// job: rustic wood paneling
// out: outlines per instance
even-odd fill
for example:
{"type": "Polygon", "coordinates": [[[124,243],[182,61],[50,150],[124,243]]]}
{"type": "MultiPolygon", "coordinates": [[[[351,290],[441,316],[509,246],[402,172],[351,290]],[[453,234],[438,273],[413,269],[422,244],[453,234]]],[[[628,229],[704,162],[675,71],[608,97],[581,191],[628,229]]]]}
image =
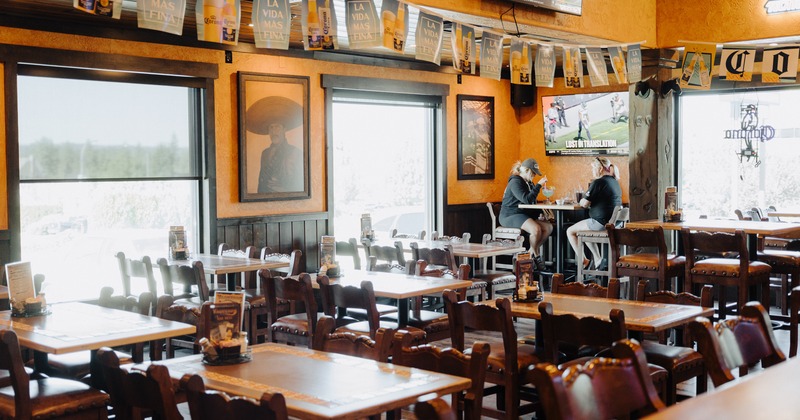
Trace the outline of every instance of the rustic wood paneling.
{"type": "MultiPolygon", "coordinates": [[[[242,249],[248,246],[255,246],[259,248],[269,246],[276,252],[289,253],[296,248],[304,252],[300,263],[304,271],[316,271],[318,267],[318,244],[320,236],[328,234],[328,216],[327,212],[274,216],[268,216],[260,218],[229,218],[217,220],[217,243],[227,243],[232,247],[242,249]]],[[[218,244],[213,244],[215,249],[218,244]]]]}
{"type": "Polygon", "coordinates": [[[454,235],[461,236],[465,231],[471,234],[471,242],[480,242],[484,233],[491,233],[492,228],[490,217],[485,203],[474,203],[476,204],[453,205],[448,205],[444,207],[443,235],[454,235]]]}

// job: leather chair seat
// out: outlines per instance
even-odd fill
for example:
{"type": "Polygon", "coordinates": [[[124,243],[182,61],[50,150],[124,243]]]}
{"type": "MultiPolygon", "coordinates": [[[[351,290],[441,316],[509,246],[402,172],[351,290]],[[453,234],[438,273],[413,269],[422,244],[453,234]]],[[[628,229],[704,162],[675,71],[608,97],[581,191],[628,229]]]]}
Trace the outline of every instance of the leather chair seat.
{"type": "Polygon", "coordinates": [[[800,252],[795,251],[775,250],[767,250],[758,253],[759,260],[772,266],[788,266],[792,267],[796,266],[800,266],[800,252]]]}
{"type": "Polygon", "coordinates": [[[689,369],[695,366],[703,365],[703,358],[701,354],[691,348],[678,346],[667,345],[655,342],[644,340],[641,344],[649,362],[662,367],[666,369],[670,372],[689,369]]]}
{"type": "MultiPolygon", "coordinates": [[[[669,376],[668,370],[656,364],[648,362],[649,373],[655,387],[658,390],[659,394],[663,398],[669,376]]],[[[582,365],[596,357],[581,357],[558,365],[559,370],[563,371],[572,366],[577,365],[582,365]]],[[[609,351],[608,357],[612,357],[609,351]]],[[[596,356],[599,357],[603,356],[596,356]]]]}
{"type": "MultiPolygon", "coordinates": [[[[50,376],[60,377],[70,379],[82,380],[90,375],[90,364],[91,354],[89,350],[62,354],[54,354],[48,355],[48,366],[51,371],[47,373],[50,376]]],[[[120,351],[115,351],[121,364],[126,364],[133,363],[133,358],[130,354],[120,351]]]]}
{"type": "MultiPolygon", "coordinates": [[[[397,306],[384,304],[376,303],[376,307],[378,314],[382,316],[389,314],[396,313],[398,309],[397,306]]],[[[354,318],[361,320],[365,320],[367,317],[367,313],[365,309],[359,308],[347,308],[347,315],[354,318]]]]}
{"type": "MultiPolygon", "coordinates": [[[[369,322],[367,321],[358,321],[360,322],[351,323],[338,328],[333,332],[350,332],[361,335],[370,335],[369,322]]],[[[425,331],[415,327],[407,326],[402,328],[410,333],[412,337],[412,343],[420,344],[426,342],[426,336],[425,331]]],[[[398,326],[396,322],[384,321],[380,321],[379,328],[398,329],[398,326]]]]}
{"type": "MultiPolygon", "coordinates": [[[[496,373],[502,373],[505,365],[505,352],[502,340],[486,340],[490,345],[490,353],[488,359],[488,371],[496,373]]],[[[528,368],[540,362],[541,360],[534,345],[524,344],[519,344],[517,348],[518,355],[517,359],[518,363],[519,372],[526,372],[528,368]]],[[[471,354],[470,349],[466,349],[464,354],[471,354]]]]}
{"type": "MultiPolygon", "coordinates": [[[[659,261],[658,254],[652,253],[640,253],[636,254],[621,255],[616,263],[616,268],[623,268],[644,270],[657,271],[659,270],[659,261]]],[[[685,265],[685,257],[668,254],[666,258],[666,267],[667,271],[671,271],[685,265]]]]}
{"type": "MultiPolygon", "coordinates": [[[[740,264],[738,260],[723,258],[711,258],[699,261],[698,260],[690,272],[695,275],[708,275],[726,277],[739,277],[740,264]]],[[[748,276],[768,275],[771,269],[769,264],[759,261],[751,261],[748,270],[748,276]]]]}
{"type": "MultiPolygon", "coordinates": [[[[108,394],[93,388],[81,382],[58,378],[47,378],[30,381],[30,393],[33,418],[52,418],[67,415],[79,409],[83,410],[90,408],[106,406],[109,400],[108,394]]],[[[4,417],[15,417],[15,404],[14,391],[11,386],[0,388],[0,414],[4,417]]]]}

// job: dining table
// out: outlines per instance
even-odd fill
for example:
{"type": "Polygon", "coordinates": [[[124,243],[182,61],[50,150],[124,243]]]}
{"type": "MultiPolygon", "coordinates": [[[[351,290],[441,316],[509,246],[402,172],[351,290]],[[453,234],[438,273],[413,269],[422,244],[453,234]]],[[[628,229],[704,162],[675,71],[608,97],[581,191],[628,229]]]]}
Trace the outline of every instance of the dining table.
{"type": "MultiPolygon", "coordinates": [[[[47,354],[62,354],[88,350],[92,351],[92,361],[95,356],[94,352],[102,347],[111,347],[151,341],[195,333],[196,327],[192,325],[158,318],[81,302],[66,302],[47,305],[47,309],[44,315],[15,317],[11,311],[0,311],[0,328],[14,330],[21,345],[34,351],[34,367],[37,372],[48,373],[47,354]]],[[[95,362],[91,373],[95,373],[95,362]]]]}
{"type": "Polygon", "coordinates": [[[232,256],[222,256],[215,254],[209,254],[200,253],[190,255],[190,258],[183,260],[170,260],[170,264],[189,265],[194,261],[200,261],[203,265],[204,271],[206,275],[226,275],[226,289],[229,291],[235,291],[237,287],[237,274],[252,271],[256,271],[263,268],[267,269],[284,268],[289,266],[289,262],[279,261],[267,261],[256,258],[244,258],[232,256]]]}
{"type": "MultiPolygon", "coordinates": [[[[612,309],[622,310],[625,316],[625,325],[632,338],[641,339],[643,334],[658,332],[688,324],[697,317],[711,317],[714,313],[714,308],[706,307],[614,299],[559,294],[544,292],[540,301],[530,302],[512,300],[511,305],[512,314],[516,317],[540,320],[541,315],[537,307],[541,301],[551,302],[554,315],[571,314],[580,318],[587,317],[594,317],[605,320],[609,320],[609,314],[612,309]]],[[[536,345],[542,345],[543,335],[540,328],[541,322],[536,322],[536,345]]]]}
{"type": "Polygon", "coordinates": [[[555,263],[555,271],[559,273],[564,273],[566,249],[567,244],[566,231],[564,227],[564,212],[569,211],[583,211],[587,210],[578,203],[562,204],[540,203],[534,204],[521,204],[517,207],[521,209],[526,209],[549,210],[553,212],[555,220],[555,224],[554,229],[555,233],[554,237],[555,245],[554,257],[555,263]]]}
{"type": "MultiPolygon", "coordinates": [[[[206,388],[259,400],[263,393],[282,393],[286,401],[288,413],[292,418],[313,419],[353,419],[376,415],[405,407],[416,402],[419,397],[430,394],[441,396],[467,389],[471,383],[470,379],[334,353],[317,351],[302,347],[273,343],[265,343],[249,347],[249,361],[241,364],[213,365],[204,363],[200,354],[153,362],[167,367],[173,381],[178,384],[185,375],[199,375],[203,380],[206,388]]],[[[131,366],[131,369],[146,370],[148,363],[131,366]]]]}
{"type": "MultiPolygon", "coordinates": [[[[362,281],[370,281],[373,286],[375,296],[396,299],[398,303],[398,327],[407,327],[409,318],[410,299],[425,295],[440,293],[448,289],[454,290],[468,288],[473,284],[471,280],[450,279],[437,277],[400,274],[394,273],[363,271],[353,270],[340,277],[330,279],[332,284],[340,284],[344,286],[360,287],[362,281]]],[[[319,288],[315,275],[311,275],[313,288],[319,288]]]]}
{"type": "Polygon", "coordinates": [[[667,419],[678,419],[683,420],[696,419],[700,420],[720,418],[731,419],[792,419],[800,417],[800,400],[795,396],[797,379],[800,375],[800,358],[793,358],[758,372],[753,372],[735,381],[730,382],[703,394],[683,401],[651,415],[645,418],[654,420],[667,419]]]}

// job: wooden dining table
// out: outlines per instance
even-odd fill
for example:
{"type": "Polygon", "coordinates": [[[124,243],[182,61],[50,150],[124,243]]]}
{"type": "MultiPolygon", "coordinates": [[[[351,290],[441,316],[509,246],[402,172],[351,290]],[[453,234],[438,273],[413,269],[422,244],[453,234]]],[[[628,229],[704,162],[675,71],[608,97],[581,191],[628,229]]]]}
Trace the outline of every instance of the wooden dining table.
{"type": "Polygon", "coordinates": [[[411,243],[417,243],[418,247],[435,248],[441,248],[446,244],[450,244],[452,248],[454,256],[464,259],[471,258],[469,259],[481,260],[485,258],[506,255],[512,255],[526,251],[526,248],[503,244],[490,244],[472,243],[441,241],[423,240],[408,238],[392,238],[388,239],[383,239],[372,242],[372,244],[394,246],[395,242],[400,242],[405,253],[411,253],[411,243]]]}
{"type": "Polygon", "coordinates": [[[555,250],[554,254],[556,272],[560,273],[564,273],[565,260],[564,255],[566,255],[566,244],[568,243],[566,239],[566,232],[564,228],[564,217],[563,212],[568,211],[585,211],[585,208],[576,203],[568,204],[550,204],[541,203],[537,204],[521,204],[517,207],[521,209],[528,209],[549,210],[554,213],[555,223],[554,232],[555,250]]]}
{"type": "MultiPolygon", "coordinates": [[[[340,277],[331,279],[332,283],[347,286],[360,287],[362,281],[371,281],[376,296],[394,299],[398,301],[398,326],[403,327],[408,324],[409,316],[409,300],[415,297],[443,292],[448,289],[454,290],[466,288],[472,285],[472,281],[468,280],[451,279],[435,277],[410,275],[381,272],[374,272],[353,270],[340,277]]],[[[315,275],[312,275],[312,283],[315,289],[319,287],[315,275]]]]}
{"type": "Polygon", "coordinates": [[[205,274],[210,275],[226,275],[226,289],[230,291],[236,291],[236,274],[251,271],[256,271],[263,268],[268,269],[282,268],[290,266],[288,262],[266,261],[256,258],[244,258],[229,256],[222,256],[215,254],[206,254],[201,253],[191,255],[189,259],[183,260],[170,260],[170,264],[189,265],[194,261],[200,261],[203,265],[205,274]]]}
{"type": "Polygon", "coordinates": [[[753,372],[744,377],[703,394],[671,406],[666,409],[647,417],[647,419],[705,420],[711,419],[794,419],[800,417],[800,400],[796,395],[797,378],[800,377],[800,359],[792,358],[787,361],[773,366],[759,372],[753,372]]]}
{"type": "Polygon", "coordinates": [[[47,373],[47,354],[62,354],[88,350],[95,351],[102,347],[111,347],[138,343],[195,333],[196,327],[192,325],[110,308],[79,302],[66,302],[48,305],[49,314],[29,317],[13,317],[11,311],[0,311],[0,328],[13,330],[16,334],[21,346],[34,350],[34,364],[37,371],[47,373]]]}
{"type": "MultiPolygon", "coordinates": [[[[429,394],[445,395],[468,388],[471,383],[470,379],[343,355],[311,350],[306,348],[274,343],[266,343],[250,347],[252,361],[245,363],[220,366],[213,366],[203,363],[201,354],[153,362],[167,367],[172,378],[177,384],[184,375],[198,375],[202,377],[207,388],[260,400],[262,393],[282,393],[285,398],[289,415],[296,418],[309,419],[353,419],[376,415],[413,404],[421,396],[429,394]]],[[[130,368],[145,370],[149,364],[140,364],[130,368]]]]}

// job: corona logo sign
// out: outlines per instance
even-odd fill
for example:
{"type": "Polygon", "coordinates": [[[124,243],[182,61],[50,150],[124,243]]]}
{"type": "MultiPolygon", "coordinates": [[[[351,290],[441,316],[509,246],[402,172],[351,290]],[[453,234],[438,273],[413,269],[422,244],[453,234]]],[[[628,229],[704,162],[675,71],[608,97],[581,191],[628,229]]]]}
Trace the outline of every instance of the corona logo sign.
{"type": "Polygon", "coordinates": [[[740,139],[740,150],[737,154],[741,161],[749,161],[753,159],[757,167],[760,163],[758,149],[758,143],[753,140],[764,142],[772,139],[775,135],[775,131],[774,127],[767,125],[758,126],[758,106],[754,104],[741,104],[741,108],[742,115],[739,129],[729,130],[725,130],[724,139],[740,139]]]}

